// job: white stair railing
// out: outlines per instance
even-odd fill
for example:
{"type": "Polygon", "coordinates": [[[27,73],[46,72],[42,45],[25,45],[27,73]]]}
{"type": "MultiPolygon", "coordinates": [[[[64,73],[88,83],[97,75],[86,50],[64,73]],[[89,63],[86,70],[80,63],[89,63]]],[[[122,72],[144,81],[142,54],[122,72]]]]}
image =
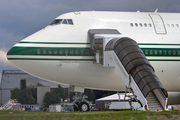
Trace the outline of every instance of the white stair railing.
{"type": "Polygon", "coordinates": [[[1,110],[9,110],[12,109],[10,110],[18,109],[17,105],[18,106],[21,104],[16,100],[18,99],[11,99],[5,103],[0,109],[1,110]]]}

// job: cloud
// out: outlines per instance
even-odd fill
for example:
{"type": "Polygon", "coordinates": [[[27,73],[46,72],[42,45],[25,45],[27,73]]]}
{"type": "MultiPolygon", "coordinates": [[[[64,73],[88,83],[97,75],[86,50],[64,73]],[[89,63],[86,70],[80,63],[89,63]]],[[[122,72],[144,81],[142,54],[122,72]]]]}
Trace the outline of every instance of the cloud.
{"type": "Polygon", "coordinates": [[[9,63],[6,57],[6,52],[5,52],[1,50],[0,51],[0,59],[1,63],[5,64],[9,63]]]}
{"type": "Polygon", "coordinates": [[[1,81],[2,70],[14,69],[18,69],[16,68],[11,64],[9,63],[6,57],[6,52],[2,50],[0,50],[0,79],[1,81]]]}

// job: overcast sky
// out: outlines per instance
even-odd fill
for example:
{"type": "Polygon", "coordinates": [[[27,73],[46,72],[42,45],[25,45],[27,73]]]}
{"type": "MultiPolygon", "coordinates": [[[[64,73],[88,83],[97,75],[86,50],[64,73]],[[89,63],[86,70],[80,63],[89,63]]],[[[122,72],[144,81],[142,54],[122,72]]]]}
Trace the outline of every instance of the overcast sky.
{"type": "Polygon", "coordinates": [[[2,71],[3,70],[16,69],[16,67],[13,67],[6,59],[6,53],[13,45],[29,35],[43,28],[48,24],[53,21],[56,17],[62,14],[67,12],[78,11],[93,11],[91,10],[100,11],[130,11],[135,12],[138,10],[142,12],[154,12],[157,7],[159,12],[172,12],[172,13],[176,12],[176,13],[180,12],[180,0],[27,0],[0,0],[0,75],[2,71]]]}

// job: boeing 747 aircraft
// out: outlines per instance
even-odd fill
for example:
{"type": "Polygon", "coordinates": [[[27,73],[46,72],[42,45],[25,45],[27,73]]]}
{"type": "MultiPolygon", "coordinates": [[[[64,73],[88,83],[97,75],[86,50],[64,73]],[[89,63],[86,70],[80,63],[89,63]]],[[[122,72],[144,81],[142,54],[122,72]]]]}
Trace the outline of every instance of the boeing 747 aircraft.
{"type": "Polygon", "coordinates": [[[159,109],[165,110],[167,108],[167,104],[180,104],[180,51],[180,13],[166,13],[126,12],[111,12],[83,11],[81,12],[73,12],[64,14],[59,16],[51,23],[43,29],[35,33],[15,44],[7,53],[7,59],[14,65],[24,71],[35,76],[51,81],[71,85],[71,91],[78,92],[78,96],[74,103],[74,109],[78,110],[87,111],[89,110],[89,106],[81,93],[84,93],[84,88],[88,88],[104,90],[123,91],[130,89],[135,95],[135,99],[140,101],[144,109],[154,110],[159,109]],[[154,98],[151,102],[150,98],[154,98]]]}

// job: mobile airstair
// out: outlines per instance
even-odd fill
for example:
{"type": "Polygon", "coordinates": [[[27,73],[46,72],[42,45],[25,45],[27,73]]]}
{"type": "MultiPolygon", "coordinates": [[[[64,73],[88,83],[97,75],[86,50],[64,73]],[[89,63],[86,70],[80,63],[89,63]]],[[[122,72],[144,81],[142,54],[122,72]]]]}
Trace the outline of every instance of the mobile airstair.
{"type": "Polygon", "coordinates": [[[5,103],[1,108],[0,106],[0,110],[18,110],[19,109],[19,105],[21,105],[18,101],[17,99],[11,99],[5,103]]]}
{"type": "Polygon", "coordinates": [[[92,29],[88,31],[90,41],[91,49],[94,53],[95,57],[95,62],[101,64],[105,67],[115,67],[118,72],[123,80],[126,86],[126,90],[129,91],[134,94],[132,98],[140,102],[142,106],[143,110],[158,111],[166,110],[167,108],[167,101],[168,95],[162,84],[159,80],[155,73],[153,68],[136,42],[130,38],[122,36],[117,30],[113,29],[92,29]]]}

